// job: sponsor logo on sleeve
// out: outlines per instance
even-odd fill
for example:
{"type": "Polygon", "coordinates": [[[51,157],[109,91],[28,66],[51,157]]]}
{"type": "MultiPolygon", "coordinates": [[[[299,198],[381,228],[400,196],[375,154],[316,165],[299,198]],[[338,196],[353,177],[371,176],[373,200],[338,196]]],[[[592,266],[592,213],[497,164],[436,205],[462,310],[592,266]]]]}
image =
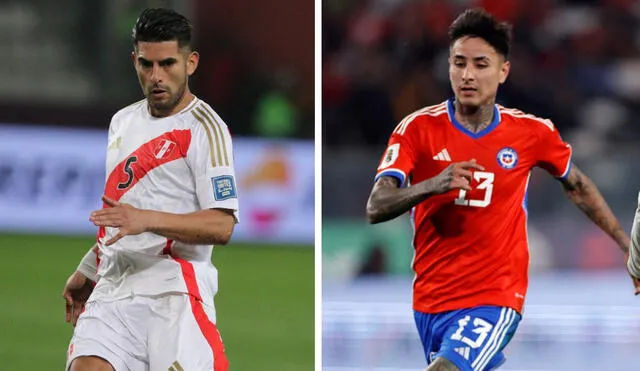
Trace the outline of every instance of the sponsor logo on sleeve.
{"type": "Polygon", "coordinates": [[[237,194],[233,177],[229,175],[224,175],[211,178],[214,193],[214,197],[216,201],[221,201],[237,197],[237,194]]]}
{"type": "Polygon", "coordinates": [[[396,143],[388,147],[383,160],[382,162],[378,168],[378,170],[381,170],[386,168],[394,164],[397,159],[399,155],[399,151],[400,143],[396,143]]]}

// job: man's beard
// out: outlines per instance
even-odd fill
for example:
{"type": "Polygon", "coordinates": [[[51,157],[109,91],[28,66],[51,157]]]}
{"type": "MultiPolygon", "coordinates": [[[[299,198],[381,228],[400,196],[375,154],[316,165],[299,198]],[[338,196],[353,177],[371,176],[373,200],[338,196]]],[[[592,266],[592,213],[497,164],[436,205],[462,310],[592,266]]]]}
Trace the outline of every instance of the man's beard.
{"type": "Polygon", "coordinates": [[[179,104],[181,98],[184,94],[186,89],[186,84],[179,88],[176,94],[172,94],[167,88],[165,91],[169,96],[167,100],[161,101],[154,101],[152,97],[153,97],[152,89],[149,90],[147,97],[148,104],[154,109],[162,112],[166,112],[171,110],[179,104]]]}

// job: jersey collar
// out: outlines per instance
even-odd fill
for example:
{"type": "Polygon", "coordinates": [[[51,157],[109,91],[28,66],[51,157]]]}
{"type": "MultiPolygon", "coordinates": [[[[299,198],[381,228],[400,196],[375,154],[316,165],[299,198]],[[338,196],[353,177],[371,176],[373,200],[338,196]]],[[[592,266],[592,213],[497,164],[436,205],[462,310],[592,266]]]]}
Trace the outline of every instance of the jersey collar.
{"type": "Polygon", "coordinates": [[[153,121],[158,120],[166,119],[167,118],[176,116],[188,111],[194,107],[199,102],[199,98],[198,97],[194,95],[194,99],[184,108],[180,111],[169,116],[161,117],[156,117],[151,115],[148,101],[145,98],[144,111],[145,113],[147,118],[153,121]]]}
{"type": "Polygon", "coordinates": [[[455,107],[454,105],[455,97],[451,97],[447,102],[447,110],[450,121],[455,128],[474,139],[478,139],[486,135],[492,131],[497,127],[501,120],[500,113],[496,105],[494,105],[494,113],[492,122],[488,126],[482,130],[476,133],[469,130],[460,123],[455,117],[455,107]]]}

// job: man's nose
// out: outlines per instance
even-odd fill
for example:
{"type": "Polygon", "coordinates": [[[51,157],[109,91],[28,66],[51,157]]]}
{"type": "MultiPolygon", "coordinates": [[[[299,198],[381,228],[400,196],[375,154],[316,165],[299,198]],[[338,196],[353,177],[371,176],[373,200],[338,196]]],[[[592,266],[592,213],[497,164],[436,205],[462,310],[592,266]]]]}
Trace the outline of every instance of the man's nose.
{"type": "Polygon", "coordinates": [[[470,67],[465,67],[463,70],[462,75],[462,79],[466,81],[467,80],[474,80],[474,72],[472,68],[470,67]]]}
{"type": "Polygon", "coordinates": [[[160,72],[161,74],[161,69],[159,65],[158,64],[154,64],[151,75],[151,82],[156,83],[161,82],[161,77],[160,72]]]}

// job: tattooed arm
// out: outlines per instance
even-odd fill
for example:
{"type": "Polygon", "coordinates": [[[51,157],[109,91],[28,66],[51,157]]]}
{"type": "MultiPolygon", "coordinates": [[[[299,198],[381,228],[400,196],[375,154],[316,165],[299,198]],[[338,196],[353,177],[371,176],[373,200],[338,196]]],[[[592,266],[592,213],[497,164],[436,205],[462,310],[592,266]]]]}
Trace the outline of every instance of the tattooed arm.
{"type": "Polygon", "coordinates": [[[399,181],[396,177],[382,176],[374,185],[367,204],[367,218],[371,224],[375,224],[393,219],[409,210],[423,200],[434,194],[431,182],[428,180],[412,186],[404,188],[399,188],[399,181]]]}
{"type": "Polygon", "coordinates": [[[390,220],[406,212],[422,201],[433,195],[447,192],[453,189],[461,189],[470,190],[469,181],[472,175],[471,169],[484,170],[484,168],[476,163],[474,160],[451,164],[438,175],[417,184],[404,188],[400,188],[399,182],[396,178],[388,176],[383,176],[375,183],[369,198],[366,209],[369,222],[374,224],[390,220]]]}
{"type": "Polygon", "coordinates": [[[623,252],[627,254],[630,241],[629,237],[623,229],[609,207],[595,184],[573,164],[569,175],[561,181],[566,193],[571,200],[582,212],[615,241],[623,252]]]}
{"type": "MultiPolygon", "coordinates": [[[[629,252],[630,238],[622,228],[601,194],[595,184],[573,164],[571,171],[566,179],[561,180],[564,188],[569,198],[597,225],[615,241],[624,254],[625,258],[625,262],[632,262],[629,258],[629,252]]],[[[640,281],[638,281],[636,274],[632,274],[633,281],[636,295],[640,294],[640,281]]],[[[634,254],[637,259],[638,254],[634,254]]]]}

